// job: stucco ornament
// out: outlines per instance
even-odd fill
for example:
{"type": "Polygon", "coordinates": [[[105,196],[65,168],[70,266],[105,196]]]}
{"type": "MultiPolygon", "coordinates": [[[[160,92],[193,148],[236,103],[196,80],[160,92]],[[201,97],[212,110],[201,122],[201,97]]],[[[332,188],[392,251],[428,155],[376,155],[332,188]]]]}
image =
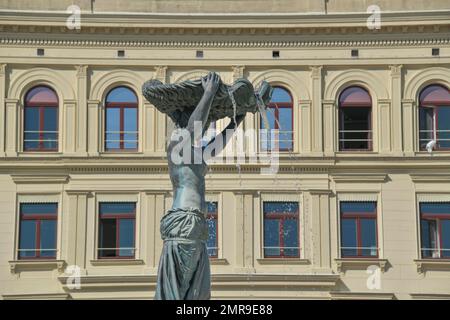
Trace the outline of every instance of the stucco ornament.
{"type": "Polygon", "coordinates": [[[256,93],[250,81],[239,79],[232,86],[225,85],[217,74],[210,72],[207,76],[195,81],[187,81],[177,84],[163,84],[157,80],[146,81],[142,89],[144,97],[160,111],[170,116],[176,126],[175,132],[184,131],[189,138],[189,144],[178,139],[171,139],[167,149],[169,172],[173,188],[173,206],[161,220],[160,231],[164,243],[159,265],[155,300],[205,300],[210,298],[210,267],[206,244],[208,237],[208,227],[206,219],[205,180],[207,165],[203,158],[198,162],[186,162],[182,152],[189,152],[191,156],[200,153],[207,147],[196,143],[204,134],[212,121],[227,117],[231,118],[230,124],[208,144],[217,139],[223,139],[221,150],[214,150],[213,155],[222,152],[231,136],[223,133],[227,130],[235,129],[244,119],[247,112],[256,113],[259,109],[265,114],[265,105],[271,100],[272,88],[264,81],[256,93]],[[201,135],[197,136],[194,124],[201,124],[201,135]],[[184,160],[179,163],[173,159],[174,152],[184,160]],[[184,143],[183,148],[179,148],[180,143],[184,143]]]}

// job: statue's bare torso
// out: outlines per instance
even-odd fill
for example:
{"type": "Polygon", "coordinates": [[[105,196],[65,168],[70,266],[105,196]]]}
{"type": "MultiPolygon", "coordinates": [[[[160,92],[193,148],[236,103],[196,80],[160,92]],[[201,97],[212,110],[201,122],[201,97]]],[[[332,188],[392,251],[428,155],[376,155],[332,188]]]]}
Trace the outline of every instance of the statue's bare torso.
{"type": "MultiPolygon", "coordinates": [[[[203,160],[201,164],[176,164],[172,161],[171,156],[172,151],[177,142],[171,142],[168,147],[167,153],[168,159],[170,177],[173,188],[174,196],[172,208],[191,208],[198,209],[204,213],[206,212],[205,193],[205,175],[207,171],[207,165],[203,160]]],[[[194,159],[193,154],[196,152],[202,152],[202,149],[191,146],[191,159],[194,159]]]]}

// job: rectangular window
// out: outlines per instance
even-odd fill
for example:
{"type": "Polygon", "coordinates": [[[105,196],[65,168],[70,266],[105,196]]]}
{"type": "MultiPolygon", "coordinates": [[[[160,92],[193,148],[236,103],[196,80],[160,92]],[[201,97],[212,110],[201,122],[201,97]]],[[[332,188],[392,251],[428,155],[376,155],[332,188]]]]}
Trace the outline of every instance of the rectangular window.
{"type": "Polygon", "coordinates": [[[300,256],[299,239],[299,207],[298,202],[263,202],[264,228],[264,257],[268,258],[272,257],[287,258],[295,258],[300,256]]]}
{"type": "Polygon", "coordinates": [[[20,206],[20,221],[19,240],[18,259],[56,259],[57,222],[57,203],[22,203],[20,206]]]}
{"type": "Polygon", "coordinates": [[[371,107],[361,107],[344,107],[340,108],[340,113],[341,117],[340,122],[340,130],[339,135],[340,149],[341,151],[356,150],[372,150],[372,139],[371,116],[371,107]]]}
{"type": "Polygon", "coordinates": [[[58,147],[58,125],[57,121],[58,117],[58,110],[57,106],[27,106],[24,110],[24,151],[57,151],[58,147]]]}
{"type": "Polygon", "coordinates": [[[421,246],[422,258],[443,258],[447,259],[450,258],[450,203],[427,203],[425,202],[420,204],[421,234],[421,246]]]}
{"type": "Polygon", "coordinates": [[[340,202],[341,228],[341,257],[345,258],[356,257],[373,258],[378,257],[377,216],[377,206],[376,202],[340,202]]]}
{"type": "Polygon", "coordinates": [[[99,241],[98,256],[100,259],[109,258],[126,258],[133,259],[135,256],[135,220],[136,204],[128,202],[119,203],[109,202],[105,202],[99,204],[99,241]]]}
{"type": "Polygon", "coordinates": [[[208,234],[207,247],[208,254],[210,258],[218,258],[218,233],[217,235],[218,229],[218,202],[208,202],[206,207],[208,207],[207,212],[208,234]]]}
{"type": "Polygon", "coordinates": [[[432,140],[436,141],[436,150],[446,150],[450,149],[450,122],[447,120],[450,119],[450,107],[446,106],[428,107],[419,107],[419,122],[420,126],[419,137],[420,146],[421,150],[426,150],[426,145],[432,140]]]}
{"type": "Polygon", "coordinates": [[[127,107],[125,103],[114,105],[116,104],[111,103],[106,106],[106,118],[105,147],[106,151],[133,150],[137,150],[138,146],[138,118],[138,108],[133,106],[127,107]]]}

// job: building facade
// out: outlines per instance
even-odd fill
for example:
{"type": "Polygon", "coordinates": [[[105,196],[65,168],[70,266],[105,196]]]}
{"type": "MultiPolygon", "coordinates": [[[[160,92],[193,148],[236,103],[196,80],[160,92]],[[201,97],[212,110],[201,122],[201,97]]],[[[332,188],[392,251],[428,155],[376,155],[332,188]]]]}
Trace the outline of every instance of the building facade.
{"type": "MultiPolygon", "coordinates": [[[[227,84],[243,76],[256,85],[265,79],[275,87],[269,122],[277,132],[279,167],[275,175],[261,174],[262,163],[249,160],[242,164],[211,164],[207,177],[208,220],[211,233],[208,243],[212,272],[212,296],[216,299],[242,298],[265,299],[450,299],[450,4],[447,0],[377,1],[382,13],[380,29],[367,12],[370,1],[337,0],[323,1],[233,1],[81,1],[0,1],[0,239],[0,298],[5,299],[153,299],[161,245],[158,221],[170,207],[172,196],[165,149],[171,122],[142,97],[140,85],[151,78],[170,83],[199,78],[210,70],[216,71],[227,84]],[[80,21],[76,10],[65,11],[73,2],[81,8],[80,21]]],[[[245,152],[262,152],[262,135],[245,140],[245,152]]],[[[259,131],[262,125],[258,115],[247,115],[242,129],[259,131]]],[[[215,125],[217,132],[227,124],[224,119],[215,125]]]]}

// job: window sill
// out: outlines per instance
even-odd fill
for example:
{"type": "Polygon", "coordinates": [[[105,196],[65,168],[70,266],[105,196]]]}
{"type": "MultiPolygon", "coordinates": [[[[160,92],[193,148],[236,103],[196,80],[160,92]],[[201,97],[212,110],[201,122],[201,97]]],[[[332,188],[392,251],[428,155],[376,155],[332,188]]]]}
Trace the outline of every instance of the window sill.
{"type": "Polygon", "coordinates": [[[450,268],[450,259],[417,259],[413,261],[416,263],[417,268],[417,272],[422,274],[429,270],[449,270],[450,268]]]}
{"type": "Polygon", "coordinates": [[[9,261],[10,268],[10,272],[13,274],[18,273],[22,271],[31,271],[52,270],[57,269],[59,273],[63,273],[66,264],[64,260],[52,260],[15,260],[9,261]]]}
{"type": "Polygon", "coordinates": [[[209,260],[211,265],[229,265],[229,263],[227,259],[223,258],[210,258],[209,260]]]}
{"type": "Polygon", "coordinates": [[[119,266],[138,265],[143,265],[145,264],[143,260],[137,259],[99,259],[95,260],[90,260],[91,265],[94,266],[119,266]]]}
{"type": "Polygon", "coordinates": [[[294,258],[261,258],[256,261],[261,265],[308,265],[310,264],[310,260],[306,259],[294,258]]]}
{"type": "Polygon", "coordinates": [[[341,258],[339,259],[335,259],[336,266],[339,273],[345,273],[345,271],[349,269],[360,270],[366,270],[370,266],[374,265],[379,267],[381,270],[381,272],[385,272],[387,263],[388,263],[387,259],[371,258],[341,258]]]}

